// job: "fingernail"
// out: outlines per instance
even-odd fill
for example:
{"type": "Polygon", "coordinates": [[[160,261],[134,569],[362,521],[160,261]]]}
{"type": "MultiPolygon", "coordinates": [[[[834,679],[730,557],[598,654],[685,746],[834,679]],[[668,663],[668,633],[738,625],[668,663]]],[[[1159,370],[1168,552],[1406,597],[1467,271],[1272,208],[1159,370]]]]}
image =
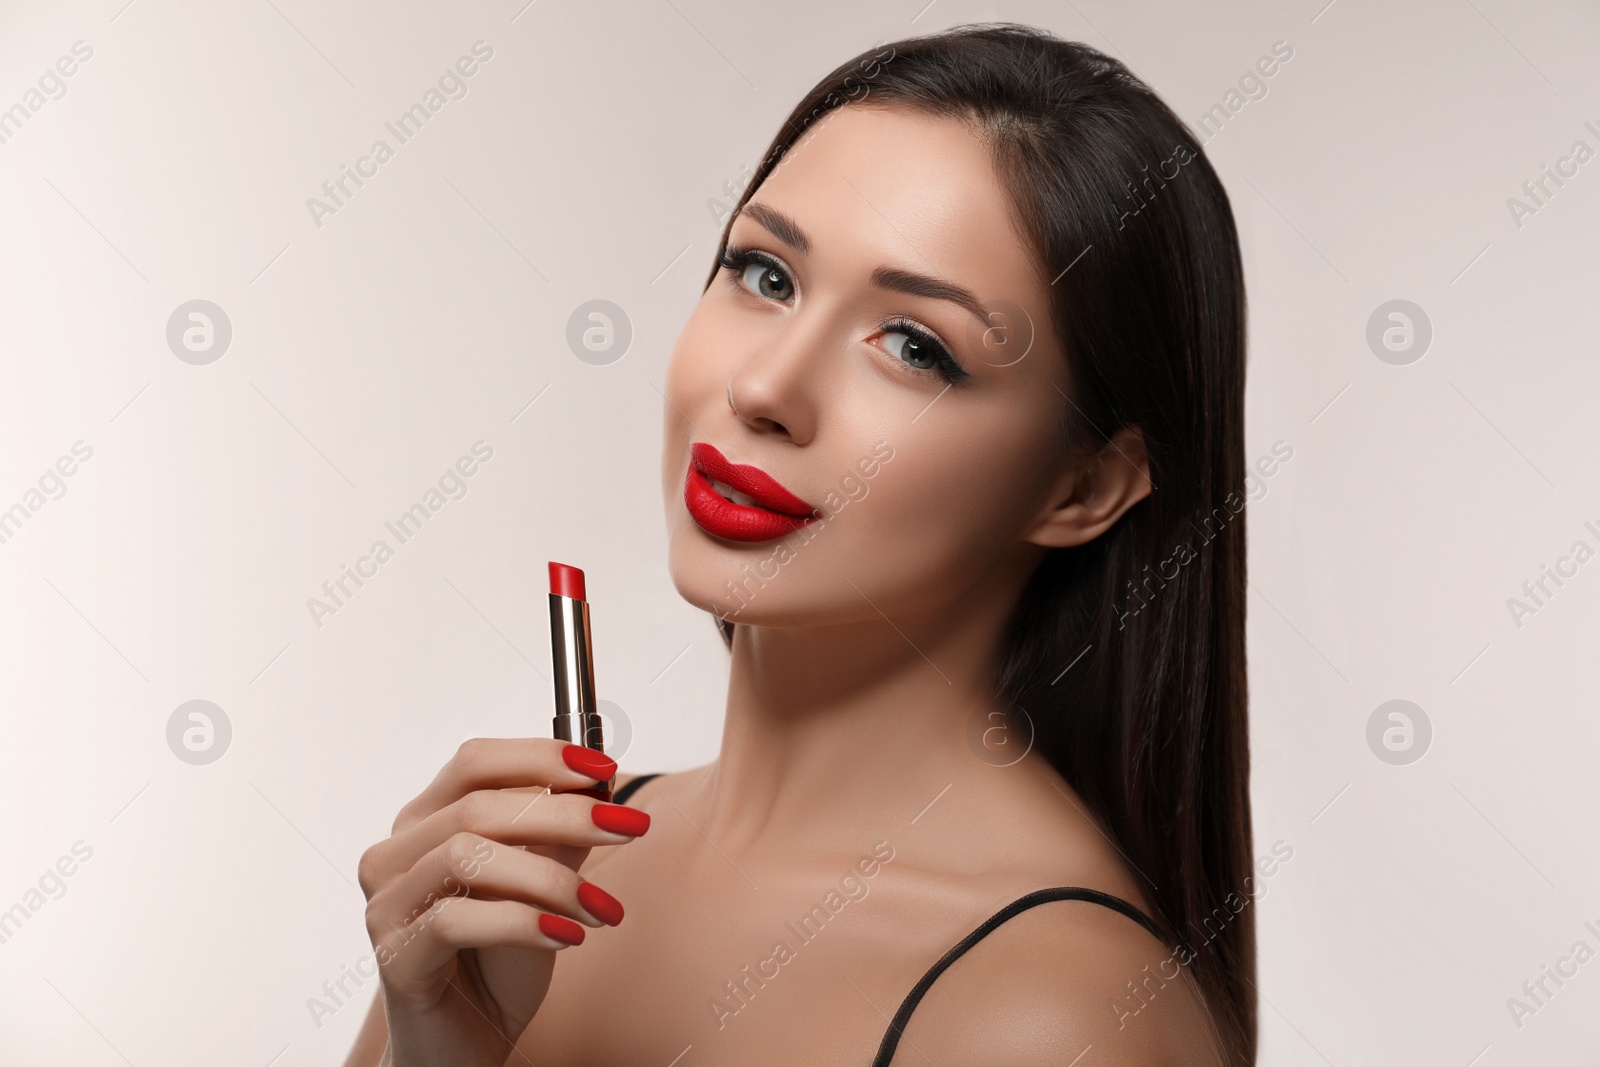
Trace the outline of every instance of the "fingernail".
{"type": "Polygon", "coordinates": [[[567,918],[543,912],[539,917],[538,924],[541,933],[553,940],[568,945],[580,945],[585,937],[585,929],[579,924],[567,918]]]}
{"type": "Polygon", "coordinates": [[[636,837],[642,835],[649,829],[650,817],[646,812],[624,805],[602,803],[594,806],[591,810],[592,821],[600,828],[609,832],[636,837]]]}
{"type": "Polygon", "coordinates": [[[616,762],[603,754],[585,746],[569,742],[562,750],[562,757],[567,766],[574,771],[599,781],[609,780],[616,774],[618,767],[616,762]]]}
{"type": "Polygon", "coordinates": [[[625,916],[623,906],[616,898],[593,884],[585,881],[580,884],[576,892],[579,902],[589,913],[609,926],[617,926],[625,916]]]}

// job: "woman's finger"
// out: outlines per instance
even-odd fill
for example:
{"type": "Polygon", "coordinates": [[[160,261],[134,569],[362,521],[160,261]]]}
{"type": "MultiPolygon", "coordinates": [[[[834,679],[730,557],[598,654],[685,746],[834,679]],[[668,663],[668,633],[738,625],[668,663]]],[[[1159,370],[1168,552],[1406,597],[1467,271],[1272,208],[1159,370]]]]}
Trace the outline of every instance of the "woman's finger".
{"type": "Polygon", "coordinates": [[[388,928],[373,938],[377,960],[386,987],[395,991],[429,985],[460,950],[505,947],[555,951],[583,942],[585,928],[570,919],[514,901],[488,901],[462,897],[445,897],[435,902],[424,914],[408,925],[388,928]]]}
{"type": "Polygon", "coordinates": [[[561,862],[464,831],[453,836],[426,855],[409,870],[377,892],[369,902],[369,913],[380,927],[414,923],[439,899],[470,894],[475,899],[513,900],[593,926],[616,925],[622,918],[622,904],[561,862]]]}
{"type": "Polygon", "coordinates": [[[612,777],[616,771],[615,762],[592,749],[551,738],[472,738],[462,743],[425,790],[401,809],[392,828],[396,834],[475,790],[515,787],[548,787],[557,792],[588,787],[612,777]]]}
{"type": "Polygon", "coordinates": [[[648,831],[650,816],[639,809],[601,802],[582,795],[551,793],[546,790],[487,789],[470,792],[404,831],[367,849],[358,863],[358,879],[369,900],[383,886],[407,872],[424,857],[457,834],[465,832],[508,845],[591,847],[625,843],[648,831]]]}

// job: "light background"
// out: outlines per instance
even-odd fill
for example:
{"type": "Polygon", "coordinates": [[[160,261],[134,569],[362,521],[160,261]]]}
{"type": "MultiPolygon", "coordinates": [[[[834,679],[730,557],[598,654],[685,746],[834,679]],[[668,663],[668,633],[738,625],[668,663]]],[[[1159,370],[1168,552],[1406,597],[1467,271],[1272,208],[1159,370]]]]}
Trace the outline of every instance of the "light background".
{"type": "Polygon", "coordinates": [[[0,949],[0,1060],[8,1064],[338,1064],[376,985],[318,1028],[305,1001],[368,951],[355,861],[466,736],[543,733],[550,708],[544,562],[561,558],[588,568],[602,693],[626,711],[635,734],[625,770],[673,770],[704,763],[716,748],[728,660],[709,618],[678,600],[667,577],[658,467],[664,361],[702,286],[719,229],[706,201],[728,199],[795,101],[829,68],[879,41],[991,17],[1042,25],[1124,57],[1192,125],[1280,40],[1295,53],[1206,145],[1231,194],[1245,245],[1251,311],[1247,454],[1295,450],[1247,512],[1256,851],[1282,839],[1295,850],[1260,902],[1262,1064],[1591,1065],[1600,1060],[1600,961],[1589,962],[1519,1027],[1506,1001],[1600,925],[1595,644],[1600,562],[1589,562],[1519,627],[1506,602],[1600,522],[1595,425],[1600,161],[1589,162],[1519,227],[1506,201],[1581,140],[1600,151],[1600,16],[1592,4],[1453,0],[1192,4],[736,4],[678,0],[627,4],[111,0],[6,6],[0,20],[0,109],[14,105],[80,39],[94,54],[0,149],[0,509],[13,505],[80,439],[94,454],[0,550],[1,910],[19,902],[79,839],[94,854],[0,949]],[[479,439],[494,458],[335,615],[313,624],[305,603],[479,439]],[[359,156],[478,39],[494,57],[334,215],[314,224],[305,201],[359,156]],[[601,367],[575,359],[564,338],[572,310],[597,297],[624,308],[634,334],[624,358],[601,367]],[[1372,311],[1393,298],[1415,301],[1432,321],[1432,346],[1408,366],[1381,362],[1364,339],[1372,311]],[[199,297],[225,309],[234,339],[212,365],[181,363],[164,340],[172,310],[199,297]],[[223,759],[191,767],[168,750],[167,719],[192,698],[219,704],[234,730],[223,759]],[[1422,760],[1393,767],[1367,747],[1368,716],[1389,699],[1416,701],[1433,725],[1422,760]]]}

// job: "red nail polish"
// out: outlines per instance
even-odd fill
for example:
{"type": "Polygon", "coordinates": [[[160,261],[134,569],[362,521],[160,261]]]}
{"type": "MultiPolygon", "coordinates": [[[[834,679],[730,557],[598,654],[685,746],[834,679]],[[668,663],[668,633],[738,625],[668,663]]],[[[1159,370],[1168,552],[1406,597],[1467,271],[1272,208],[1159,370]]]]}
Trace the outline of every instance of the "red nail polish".
{"type": "Polygon", "coordinates": [[[609,832],[636,837],[642,835],[649,829],[650,817],[646,812],[623,805],[602,803],[594,806],[591,811],[592,821],[600,828],[609,832]]]}
{"type": "Polygon", "coordinates": [[[609,926],[617,926],[625,916],[623,906],[616,898],[591,883],[585,881],[580,884],[576,892],[579,902],[589,913],[609,926]]]}
{"type": "Polygon", "coordinates": [[[560,795],[577,795],[586,796],[604,802],[610,802],[613,794],[611,790],[601,787],[596,788],[564,790],[560,791],[560,795]]]}
{"type": "Polygon", "coordinates": [[[555,941],[568,945],[578,945],[582,943],[586,933],[583,926],[567,918],[543,912],[539,917],[538,924],[541,933],[555,941]]]}
{"type": "Polygon", "coordinates": [[[567,766],[574,771],[599,781],[608,781],[616,774],[618,767],[616,762],[603,754],[585,746],[569,742],[562,750],[562,757],[567,766]]]}

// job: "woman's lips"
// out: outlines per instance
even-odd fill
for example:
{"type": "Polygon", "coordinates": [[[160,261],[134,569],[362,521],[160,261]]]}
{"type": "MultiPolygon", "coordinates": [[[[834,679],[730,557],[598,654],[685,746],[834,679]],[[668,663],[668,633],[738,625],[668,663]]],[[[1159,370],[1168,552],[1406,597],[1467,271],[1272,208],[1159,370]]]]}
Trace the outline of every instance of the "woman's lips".
{"type": "Polygon", "coordinates": [[[805,526],[817,518],[816,509],[796,496],[759,468],[751,465],[731,463],[710,443],[696,442],[690,446],[691,459],[686,472],[684,498],[689,515],[703,530],[722,539],[743,542],[761,542],[781,537],[805,526]],[[745,498],[749,503],[727,499],[713,482],[720,483],[735,496],[745,498]]]}

